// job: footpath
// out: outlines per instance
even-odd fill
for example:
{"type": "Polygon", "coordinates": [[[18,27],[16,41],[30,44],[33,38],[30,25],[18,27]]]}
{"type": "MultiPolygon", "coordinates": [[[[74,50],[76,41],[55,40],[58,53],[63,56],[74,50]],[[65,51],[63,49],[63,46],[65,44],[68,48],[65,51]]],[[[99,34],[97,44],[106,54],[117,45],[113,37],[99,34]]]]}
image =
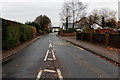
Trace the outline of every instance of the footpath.
{"type": "Polygon", "coordinates": [[[40,38],[42,36],[40,36],[36,37],[36,38],[25,42],[18,45],[18,46],[13,48],[9,50],[4,50],[0,53],[1,57],[0,56],[0,61],[4,62],[10,57],[14,55],[18,52],[21,51],[21,50],[29,45],[40,38]]]}
{"type": "Polygon", "coordinates": [[[98,46],[94,44],[88,42],[77,40],[76,41],[76,37],[74,36],[73,36],[68,37],[58,36],[69,42],[75,45],[83,48],[94,53],[102,56],[115,62],[119,64],[120,64],[119,57],[120,59],[120,52],[119,51],[115,51],[109,50],[103,47],[98,46]]]}

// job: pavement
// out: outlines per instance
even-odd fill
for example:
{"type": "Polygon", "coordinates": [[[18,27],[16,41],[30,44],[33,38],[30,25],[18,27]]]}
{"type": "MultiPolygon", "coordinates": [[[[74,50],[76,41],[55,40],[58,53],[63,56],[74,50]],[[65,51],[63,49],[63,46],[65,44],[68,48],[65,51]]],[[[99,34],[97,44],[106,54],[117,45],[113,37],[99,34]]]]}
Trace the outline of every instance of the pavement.
{"type": "Polygon", "coordinates": [[[75,36],[70,36],[68,37],[58,36],[69,42],[73,44],[81,47],[92,52],[100,55],[106,57],[106,58],[111,60],[115,62],[120,64],[120,59],[119,61],[120,57],[120,52],[106,49],[106,48],[98,46],[94,44],[87,42],[78,40],[77,41],[75,36]]]}
{"type": "Polygon", "coordinates": [[[34,80],[42,80],[40,79],[49,80],[77,80],[82,79],[84,78],[86,80],[87,78],[91,78],[91,80],[98,80],[98,78],[106,78],[106,80],[116,80],[116,77],[118,80],[118,69],[120,68],[112,64],[105,60],[98,57],[91,52],[85,49],[74,45],[69,42],[65,41],[63,38],[56,36],[56,33],[51,33],[46,35],[45,35],[40,38],[31,44],[15,54],[8,62],[4,63],[3,62],[2,69],[3,71],[2,76],[3,80],[7,78],[8,79],[14,80],[18,79],[25,80],[23,79],[34,80]]]}

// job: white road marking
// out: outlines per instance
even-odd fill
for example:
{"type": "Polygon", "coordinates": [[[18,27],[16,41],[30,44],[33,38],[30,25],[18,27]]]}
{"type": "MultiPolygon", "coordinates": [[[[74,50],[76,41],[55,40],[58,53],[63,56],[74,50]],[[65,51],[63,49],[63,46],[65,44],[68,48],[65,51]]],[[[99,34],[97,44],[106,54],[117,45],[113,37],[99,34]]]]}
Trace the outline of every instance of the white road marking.
{"type": "Polygon", "coordinates": [[[48,41],[51,43],[51,40],[48,41]]]}
{"type": "Polygon", "coordinates": [[[44,61],[46,61],[49,51],[50,50],[48,50],[44,59],[44,61]]]}
{"type": "Polygon", "coordinates": [[[47,60],[54,60],[51,58],[47,58],[47,60]]]}
{"type": "Polygon", "coordinates": [[[57,69],[58,77],[61,79],[59,80],[63,80],[63,79],[60,69],[57,69]]]}
{"type": "Polygon", "coordinates": [[[52,50],[53,59],[56,60],[54,51],[52,50]]]}
{"type": "Polygon", "coordinates": [[[48,72],[55,73],[57,71],[53,70],[44,69],[44,72],[48,72]]]}
{"type": "Polygon", "coordinates": [[[49,47],[52,47],[52,44],[50,42],[49,47]]]}
{"type": "Polygon", "coordinates": [[[55,50],[55,48],[52,49],[55,50]]]}
{"type": "Polygon", "coordinates": [[[42,72],[42,71],[41,69],[37,76],[36,80],[39,80],[41,76],[42,72]]]}
{"type": "Polygon", "coordinates": [[[79,47],[77,47],[81,50],[85,50],[83,48],[79,47]]]}

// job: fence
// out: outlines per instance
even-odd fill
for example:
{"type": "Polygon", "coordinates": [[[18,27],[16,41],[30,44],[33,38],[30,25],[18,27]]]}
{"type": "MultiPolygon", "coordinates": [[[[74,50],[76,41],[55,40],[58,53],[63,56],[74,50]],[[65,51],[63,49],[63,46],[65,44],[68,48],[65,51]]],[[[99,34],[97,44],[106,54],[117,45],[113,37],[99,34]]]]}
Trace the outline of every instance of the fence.
{"type": "Polygon", "coordinates": [[[114,48],[119,48],[120,50],[120,34],[105,34],[91,33],[77,33],[76,37],[77,35],[77,40],[80,40],[90,42],[96,44],[107,46],[116,47],[114,48]]]}

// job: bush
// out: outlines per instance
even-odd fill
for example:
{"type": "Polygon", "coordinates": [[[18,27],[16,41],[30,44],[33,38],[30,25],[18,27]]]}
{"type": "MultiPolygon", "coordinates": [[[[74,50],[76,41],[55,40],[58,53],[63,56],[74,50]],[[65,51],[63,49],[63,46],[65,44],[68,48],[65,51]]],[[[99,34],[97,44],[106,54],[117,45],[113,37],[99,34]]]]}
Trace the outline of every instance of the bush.
{"type": "Polygon", "coordinates": [[[63,32],[63,29],[61,28],[58,29],[60,30],[58,31],[63,32]]]}
{"type": "Polygon", "coordinates": [[[74,28],[69,28],[69,29],[62,31],[65,33],[71,33],[76,32],[78,31],[74,28]]]}
{"type": "Polygon", "coordinates": [[[6,50],[4,49],[9,49],[16,46],[17,45],[21,42],[23,42],[31,39],[36,37],[36,28],[31,26],[25,25],[20,23],[7,20],[3,19],[2,20],[2,49],[6,50]]]}
{"type": "Polygon", "coordinates": [[[42,30],[39,30],[39,34],[41,35],[44,34],[42,30]]]}
{"type": "Polygon", "coordinates": [[[17,25],[12,22],[7,23],[9,22],[8,21],[2,20],[2,25],[3,23],[2,28],[2,48],[4,49],[8,49],[15,46],[20,43],[20,34],[21,36],[20,28],[20,24],[19,24],[16,26],[17,25]],[[11,26],[11,24],[12,24],[12,25],[11,26]]]}
{"type": "Polygon", "coordinates": [[[93,28],[85,27],[87,28],[83,29],[83,32],[88,33],[93,33],[94,31],[94,29],[93,28]]]}
{"type": "Polygon", "coordinates": [[[33,27],[26,25],[22,25],[21,28],[21,37],[20,41],[22,42],[32,39],[32,29],[31,28],[33,27]]]}
{"type": "Polygon", "coordinates": [[[32,26],[31,28],[32,30],[32,38],[35,38],[36,36],[36,28],[32,26]]]}

